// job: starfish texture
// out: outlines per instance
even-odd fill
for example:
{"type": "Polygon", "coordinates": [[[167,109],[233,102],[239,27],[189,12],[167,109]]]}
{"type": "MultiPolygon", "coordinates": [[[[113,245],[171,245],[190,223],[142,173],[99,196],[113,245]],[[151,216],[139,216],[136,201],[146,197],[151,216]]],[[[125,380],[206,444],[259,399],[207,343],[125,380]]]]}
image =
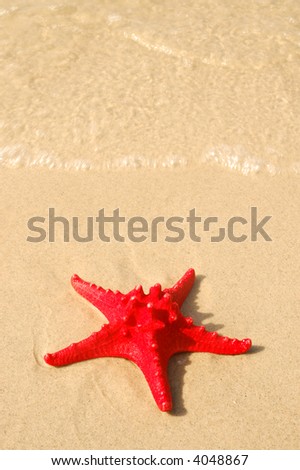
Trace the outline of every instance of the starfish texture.
{"type": "Polygon", "coordinates": [[[160,284],[155,284],[150,290],[148,294],[144,294],[142,286],[138,286],[125,295],[117,291],[106,290],[93,284],[86,282],[76,275],[72,277],[71,282],[75,290],[94,305],[105,315],[109,322],[103,325],[101,329],[82,341],[72,344],[66,348],[52,354],[46,354],[44,358],[46,363],[58,367],[85,360],[108,356],[125,358],[134,362],[142,371],[148,383],[156,403],[161,411],[170,411],[172,407],[172,398],[167,373],[168,362],[171,356],[180,352],[206,352],[232,355],[244,353],[251,348],[251,339],[237,340],[222,336],[214,332],[207,332],[204,326],[195,326],[191,317],[186,317],[181,313],[180,308],[192,287],[195,279],[195,273],[193,269],[189,269],[179,281],[171,288],[162,289],[160,284]]]}

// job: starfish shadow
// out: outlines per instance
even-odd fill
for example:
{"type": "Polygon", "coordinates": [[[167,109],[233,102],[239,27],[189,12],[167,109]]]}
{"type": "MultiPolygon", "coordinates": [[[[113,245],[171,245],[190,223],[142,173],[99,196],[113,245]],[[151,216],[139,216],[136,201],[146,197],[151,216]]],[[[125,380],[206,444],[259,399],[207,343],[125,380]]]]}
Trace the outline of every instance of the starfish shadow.
{"type": "Polygon", "coordinates": [[[265,347],[264,346],[256,345],[252,345],[251,349],[244,354],[251,355],[256,354],[260,352],[265,350],[265,347]]]}
{"type": "Polygon", "coordinates": [[[186,372],[186,367],[191,363],[190,358],[191,353],[180,353],[173,356],[170,360],[168,369],[168,373],[172,395],[173,401],[173,406],[172,410],[167,413],[173,416],[183,416],[187,414],[187,411],[184,405],[183,395],[184,375],[186,372]]]}
{"type": "MultiPolygon", "coordinates": [[[[184,375],[186,372],[186,368],[191,362],[190,357],[192,353],[180,353],[171,358],[169,365],[169,371],[170,383],[173,399],[173,409],[169,413],[170,415],[177,416],[184,416],[187,412],[184,405],[183,395],[184,375]]],[[[195,280],[193,287],[183,306],[182,311],[184,315],[192,317],[196,325],[203,324],[203,320],[213,317],[213,313],[203,312],[199,311],[199,305],[197,301],[197,297],[201,288],[201,284],[205,277],[204,275],[198,275],[195,280]]],[[[204,326],[209,331],[216,331],[225,326],[221,324],[205,323],[204,326]]]]}
{"type": "Polygon", "coordinates": [[[197,299],[199,292],[201,292],[201,284],[206,277],[207,276],[201,275],[197,275],[192,289],[182,308],[182,313],[186,316],[191,316],[193,319],[195,324],[198,325],[203,324],[208,331],[217,331],[225,326],[223,325],[225,324],[204,323],[204,321],[215,316],[210,312],[203,312],[199,311],[199,305],[197,299]]]}

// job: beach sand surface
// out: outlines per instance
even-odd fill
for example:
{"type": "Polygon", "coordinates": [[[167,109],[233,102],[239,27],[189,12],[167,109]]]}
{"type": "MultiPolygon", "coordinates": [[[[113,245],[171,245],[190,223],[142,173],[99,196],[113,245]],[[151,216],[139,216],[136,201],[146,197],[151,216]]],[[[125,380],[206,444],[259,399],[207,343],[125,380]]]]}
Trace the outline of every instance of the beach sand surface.
{"type": "Polygon", "coordinates": [[[222,170],[208,169],[202,173],[186,170],[146,170],[112,171],[102,174],[23,169],[1,171],[1,323],[2,335],[1,358],[1,447],[7,449],[186,449],[217,448],[286,449],[297,448],[299,397],[296,390],[299,377],[299,291],[297,284],[299,253],[296,249],[297,239],[299,188],[292,177],[247,177],[222,170]],[[106,318],[72,289],[69,279],[73,273],[104,287],[126,292],[141,283],[147,291],[152,284],[159,282],[165,287],[171,286],[190,267],[196,268],[197,280],[182,309],[184,314],[192,316],[196,324],[204,324],[208,330],[238,338],[251,337],[253,350],[242,356],[221,356],[205,353],[180,354],[170,359],[169,374],[174,404],[172,413],[162,413],[155,404],[141,371],[129,360],[113,358],[102,358],[53,369],[44,363],[43,356],[82,339],[100,328],[106,318]],[[47,218],[47,207],[55,207],[58,215],[79,217],[82,224],[87,216],[95,216],[103,206],[109,215],[117,207],[126,218],[139,214],[150,220],[158,214],[166,216],[185,215],[196,206],[199,216],[218,215],[223,222],[235,214],[249,218],[250,206],[258,206],[261,216],[272,215],[267,228],[272,241],[234,243],[228,240],[212,244],[204,231],[201,243],[192,242],[188,236],[180,243],[165,243],[163,230],[159,232],[158,242],[133,243],[126,238],[124,243],[113,241],[106,243],[96,238],[90,243],[64,242],[58,229],[56,242],[29,243],[27,237],[34,234],[26,227],[28,219],[37,215],[47,218]]]}

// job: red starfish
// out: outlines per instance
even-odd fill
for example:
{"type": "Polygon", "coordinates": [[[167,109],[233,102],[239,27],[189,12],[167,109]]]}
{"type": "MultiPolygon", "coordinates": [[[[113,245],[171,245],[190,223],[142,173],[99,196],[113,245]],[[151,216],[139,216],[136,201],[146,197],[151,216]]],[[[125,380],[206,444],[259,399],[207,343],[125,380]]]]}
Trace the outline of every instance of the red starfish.
{"type": "Polygon", "coordinates": [[[220,354],[242,354],[251,348],[251,339],[237,340],[206,331],[204,326],[194,326],[192,318],[183,316],[179,309],[192,288],[195,278],[195,273],[193,269],[189,269],[181,279],[172,287],[161,290],[161,285],[157,284],[150,288],[149,294],[144,294],[142,287],[138,286],[125,295],[117,291],[105,290],[101,287],[85,282],[76,275],[72,277],[71,282],[75,290],[103,312],[110,323],[103,325],[101,329],[85,339],[53,354],[46,354],[44,359],[49,364],[55,366],[61,366],[89,359],[109,356],[126,358],[134,362],[142,371],[148,383],[154,398],[161,411],[168,411],[172,409],[172,399],[167,374],[168,361],[172,355],[181,352],[208,352],[220,354]]]}

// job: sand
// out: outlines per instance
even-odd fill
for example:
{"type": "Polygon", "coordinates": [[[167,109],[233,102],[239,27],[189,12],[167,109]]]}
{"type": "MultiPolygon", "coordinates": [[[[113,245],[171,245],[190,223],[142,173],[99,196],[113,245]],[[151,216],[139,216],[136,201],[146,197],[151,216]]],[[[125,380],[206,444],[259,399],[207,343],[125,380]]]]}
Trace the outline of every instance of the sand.
{"type": "Polygon", "coordinates": [[[1,230],[1,325],[2,329],[1,366],[1,447],[9,449],[122,449],[281,448],[297,448],[299,398],[297,394],[299,327],[297,278],[299,255],[296,250],[298,222],[296,216],[299,189],[294,179],[278,177],[270,178],[256,177],[252,178],[215,170],[196,174],[187,170],[165,170],[161,172],[146,170],[114,171],[104,174],[25,170],[5,170],[1,172],[1,212],[3,219],[1,230]],[[170,363],[169,373],[174,402],[173,413],[162,413],[157,409],[140,369],[124,359],[106,358],[80,363],[60,369],[50,368],[43,363],[43,355],[81,339],[99,328],[106,319],[73,291],[69,279],[74,272],[95,283],[125,292],[140,282],[146,289],[156,282],[169,287],[192,265],[199,277],[182,311],[213,330],[238,338],[251,337],[254,345],[252,353],[233,357],[198,353],[175,356],[170,363]],[[208,241],[197,243],[186,240],[176,243],[146,241],[140,244],[96,241],[87,244],[56,242],[30,243],[26,241],[28,235],[27,220],[34,215],[46,216],[50,204],[67,217],[93,215],[104,206],[109,213],[118,206],[126,217],[140,214],[150,219],[157,214],[184,214],[193,206],[203,215],[219,215],[225,219],[233,214],[247,216],[250,205],[256,205],[262,213],[272,215],[269,228],[272,242],[263,241],[238,243],[227,241],[215,244],[208,241]]]}
{"type": "MultiPolygon", "coordinates": [[[[297,166],[299,151],[299,116],[298,1],[238,3],[227,9],[218,1],[189,2],[188,6],[166,2],[104,2],[96,8],[87,0],[48,7],[47,0],[10,10],[4,1],[1,16],[5,54],[1,57],[0,164],[0,248],[1,318],[0,449],[297,449],[299,445],[299,252],[298,247],[300,190],[297,166]],[[170,413],[159,412],[140,369],[126,359],[102,358],[57,369],[46,366],[42,357],[98,331],[106,318],[72,289],[69,278],[74,273],[101,286],[126,292],[141,283],[146,290],[157,281],[169,288],[190,266],[196,270],[197,282],[181,310],[211,331],[237,338],[252,338],[253,349],[242,356],[219,356],[205,353],[181,354],[172,358],[168,369],[175,409],[170,413]],[[156,242],[132,243],[125,234],[125,242],[102,242],[96,235],[90,243],[64,242],[59,232],[55,242],[29,243],[28,219],[37,216],[46,217],[50,207],[66,218],[78,217],[83,234],[86,217],[95,217],[103,207],[109,216],[116,207],[124,217],[143,216],[150,222],[154,217],[186,216],[193,207],[200,217],[217,216],[222,226],[234,215],[249,219],[251,207],[257,207],[259,217],[272,216],[265,226],[272,242],[262,238],[236,243],[228,239],[213,244],[209,233],[201,231],[202,242],[193,241],[187,236],[179,243],[166,242],[163,228],[156,242]]],[[[248,233],[248,226],[239,226],[236,234],[248,233]]]]}

